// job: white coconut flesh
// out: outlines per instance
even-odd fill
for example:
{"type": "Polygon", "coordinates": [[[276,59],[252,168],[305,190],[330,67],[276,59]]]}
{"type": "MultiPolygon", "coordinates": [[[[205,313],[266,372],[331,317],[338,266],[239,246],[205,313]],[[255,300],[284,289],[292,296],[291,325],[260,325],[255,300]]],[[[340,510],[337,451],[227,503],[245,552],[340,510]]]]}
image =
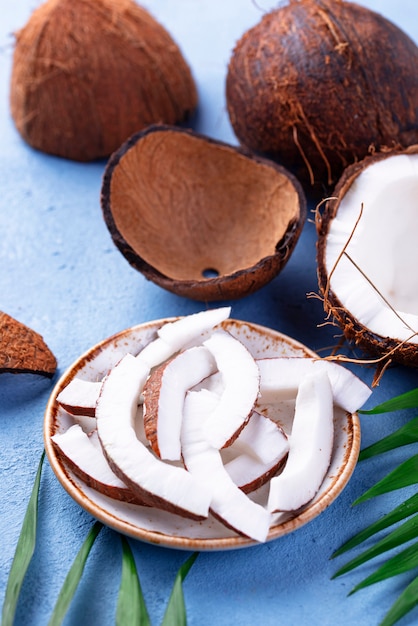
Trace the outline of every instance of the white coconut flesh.
{"type": "Polygon", "coordinates": [[[112,471],[103,454],[96,431],[87,436],[79,424],[74,424],[63,433],[58,433],[51,437],[52,441],[59,450],[59,454],[63,456],[76,474],[90,486],[107,496],[134,503],[135,497],[132,491],[128,489],[124,482],[112,471]]]}
{"type": "Polygon", "coordinates": [[[82,379],[78,377],[74,377],[61,391],[57,397],[58,403],[68,412],[74,415],[90,416],[94,418],[97,399],[100,393],[102,382],[93,382],[82,379]]]}
{"type": "Polygon", "coordinates": [[[163,460],[180,460],[182,452],[180,438],[183,416],[183,407],[187,391],[216,371],[216,362],[211,352],[203,346],[196,346],[180,353],[161,368],[161,373],[157,368],[151,375],[147,381],[143,390],[144,401],[143,406],[145,424],[149,426],[151,431],[156,433],[156,444],[153,448],[163,460]]]}
{"type": "Polygon", "coordinates": [[[326,242],[326,269],[332,290],[346,310],[369,330],[380,336],[418,343],[418,312],[418,247],[416,241],[417,200],[418,194],[418,154],[407,155],[403,154],[389,157],[371,164],[360,173],[340,202],[336,217],[332,220],[326,242]],[[341,254],[344,250],[350,257],[341,254]]]}
{"type": "Polygon", "coordinates": [[[301,382],[296,398],[295,410],[291,433],[289,437],[289,450],[287,460],[282,472],[271,479],[268,503],[268,509],[272,512],[293,511],[299,509],[312,499],[318,491],[323,481],[329,466],[332,454],[334,434],[333,415],[333,399],[331,383],[326,372],[322,370],[306,376],[301,382]]]}
{"type": "Polygon", "coordinates": [[[210,495],[186,470],[161,461],[137,439],[134,428],[134,422],[138,405],[138,398],[149,372],[148,367],[128,353],[110,372],[104,380],[96,408],[97,431],[105,455],[112,469],[128,487],[148,504],[196,519],[204,519],[208,514],[210,495]]]}
{"type": "Polygon", "coordinates": [[[300,383],[304,376],[320,371],[325,371],[328,375],[331,382],[334,404],[351,413],[355,412],[362,407],[371,394],[370,388],[348,369],[334,362],[314,358],[296,357],[271,357],[273,358],[257,359],[257,363],[260,373],[260,395],[258,399],[258,404],[270,404],[295,399],[300,383]]]}
{"type": "Polygon", "coordinates": [[[203,345],[210,350],[215,359],[217,367],[222,377],[223,390],[215,407],[208,416],[204,428],[207,439],[215,448],[221,448],[232,440],[250,417],[259,392],[260,375],[256,362],[245,346],[228,332],[221,330],[215,330],[203,345]]]}
{"type": "Polygon", "coordinates": [[[252,457],[263,464],[268,465],[271,463],[275,463],[286,455],[289,447],[287,437],[283,430],[278,423],[259,413],[254,411],[242,429],[237,437],[225,451],[242,454],[252,457]]]}
{"type": "Polygon", "coordinates": [[[188,393],[185,401],[184,408],[182,432],[182,448],[185,465],[190,473],[198,478],[211,494],[210,510],[217,517],[226,525],[240,534],[260,542],[266,541],[271,521],[271,516],[266,508],[252,501],[234,482],[226,470],[219,450],[215,448],[208,442],[204,432],[203,426],[206,421],[211,408],[210,392],[204,390],[188,393]]]}

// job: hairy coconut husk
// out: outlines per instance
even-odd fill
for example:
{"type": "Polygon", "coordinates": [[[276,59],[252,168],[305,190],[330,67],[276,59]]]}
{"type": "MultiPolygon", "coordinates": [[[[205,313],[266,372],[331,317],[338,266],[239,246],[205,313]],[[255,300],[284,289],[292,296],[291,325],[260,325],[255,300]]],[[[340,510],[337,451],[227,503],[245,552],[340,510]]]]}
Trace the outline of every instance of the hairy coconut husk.
{"type": "MultiPolygon", "coordinates": [[[[390,150],[369,156],[359,162],[353,164],[345,170],[332,195],[316,213],[317,245],[317,272],[319,288],[327,319],[341,328],[347,340],[375,359],[375,363],[380,367],[385,367],[388,363],[395,362],[409,366],[418,367],[418,344],[411,341],[403,341],[389,335],[383,336],[375,333],[344,307],[337,295],[330,286],[330,279],[334,268],[326,266],[326,254],[327,238],[332,221],[337,217],[339,207],[345,195],[358,178],[367,167],[384,159],[403,154],[418,154],[418,145],[414,145],[402,150],[390,150]]],[[[382,241],[382,248],[385,248],[385,241],[382,241]]],[[[401,219],[395,214],[393,219],[401,219]]],[[[413,333],[411,329],[411,339],[413,333]]]]}
{"type": "Polygon", "coordinates": [[[286,169],[271,161],[254,156],[227,144],[178,127],[158,125],[150,127],[134,135],[113,154],[107,165],[103,180],[101,199],[104,219],[115,244],[132,266],[158,285],[179,295],[202,301],[209,301],[240,298],[257,290],[274,278],[287,262],[298,240],[306,219],[306,199],[300,184],[286,169]]]}
{"type": "Polygon", "coordinates": [[[5,313],[0,311],[0,373],[28,373],[40,375],[50,378],[54,375],[57,365],[56,359],[44,341],[41,335],[17,320],[5,313]]]}
{"type": "Polygon", "coordinates": [[[46,0],[32,15],[24,28],[17,33],[13,62],[10,99],[12,116],[21,135],[31,146],[45,152],[80,161],[87,161],[108,156],[132,134],[151,123],[163,122],[173,124],[183,121],[196,108],[197,92],[191,72],[180,50],[168,32],[144,9],[131,0],[46,0]]]}
{"type": "Polygon", "coordinates": [[[258,24],[243,35],[236,45],[229,66],[226,84],[227,104],[232,125],[240,142],[255,151],[276,159],[296,174],[308,190],[316,195],[324,193],[336,183],[348,165],[383,147],[404,147],[418,142],[418,48],[408,36],[390,21],[362,6],[341,0],[290,0],[289,4],[266,14],[258,24]]]}

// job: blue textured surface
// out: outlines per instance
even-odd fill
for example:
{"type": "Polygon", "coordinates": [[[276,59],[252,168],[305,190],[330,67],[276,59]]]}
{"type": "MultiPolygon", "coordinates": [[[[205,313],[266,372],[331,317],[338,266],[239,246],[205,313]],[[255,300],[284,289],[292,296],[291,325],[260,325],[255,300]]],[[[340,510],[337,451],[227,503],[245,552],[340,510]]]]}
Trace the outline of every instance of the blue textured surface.
{"type": "MultiPolygon", "coordinates": [[[[10,118],[8,100],[13,44],[12,32],[23,26],[38,0],[1,1],[0,31],[0,308],[41,333],[59,361],[58,377],[85,349],[121,329],[147,320],[199,311],[202,305],[165,292],[133,270],[113,245],[100,213],[99,196],[104,163],[80,164],[37,153],[22,142],[10,118]]],[[[351,501],[411,451],[399,451],[386,459],[366,462],[357,467],[347,489],[321,516],[293,534],[265,545],[235,552],[201,553],[184,585],[189,626],[202,625],[346,625],[369,626],[377,624],[397,596],[398,582],[381,584],[347,598],[347,593],[362,576],[356,572],[331,582],[331,575],[344,560],[329,561],[330,554],[346,539],[392,506],[400,495],[381,498],[353,510],[351,501]]],[[[195,128],[201,132],[236,144],[226,113],[224,86],[227,63],[236,39],[276,3],[266,0],[157,0],[144,3],[175,37],[191,66],[199,89],[200,105],[195,128]]],[[[43,446],[42,433],[43,414],[53,383],[28,376],[0,376],[0,474],[1,478],[0,535],[0,597],[2,601],[18,536],[43,446]]],[[[19,601],[16,625],[45,626],[65,576],[92,523],[91,517],[66,494],[46,462],[41,482],[38,544],[19,601]]],[[[232,316],[275,328],[318,350],[335,343],[335,329],[319,327],[324,318],[321,303],[306,294],[317,291],[315,260],[315,229],[308,222],[294,255],[281,275],[257,294],[232,303],[232,316]]],[[[65,625],[113,625],[121,568],[121,549],[118,534],[105,528],[95,543],[79,588],[65,620],[65,625]]],[[[174,577],[188,553],[152,546],[131,541],[153,626],[161,622],[174,577]]],[[[415,1],[368,0],[362,3],[385,14],[418,41],[418,9],[415,1]]],[[[387,372],[370,400],[370,406],[418,385],[418,371],[396,367],[387,372]]],[[[403,422],[403,416],[394,415],[362,419],[363,444],[376,440],[403,422]]],[[[363,366],[359,373],[368,383],[372,380],[373,370],[363,366]]],[[[404,626],[418,622],[417,610],[401,622],[404,626]]]]}

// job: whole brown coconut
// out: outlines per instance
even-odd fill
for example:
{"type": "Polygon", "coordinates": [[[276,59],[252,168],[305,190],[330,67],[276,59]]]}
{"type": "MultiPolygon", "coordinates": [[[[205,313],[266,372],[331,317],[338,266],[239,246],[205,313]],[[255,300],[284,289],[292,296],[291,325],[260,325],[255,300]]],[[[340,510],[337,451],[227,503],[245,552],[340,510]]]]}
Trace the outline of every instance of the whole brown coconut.
{"type": "Polygon", "coordinates": [[[10,101],[12,115],[19,133],[31,146],[45,152],[80,161],[87,161],[107,156],[132,134],[151,123],[163,122],[173,124],[183,121],[197,106],[197,93],[191,72],[180,50],[168,32],[144,9],[131,0],[48,0],[33,13],[25,27],[17,33],[12,72],[10,101]]]}
{"type": "Polygon", "coordinates": [[[228,110],[233,128],[240,142],[254,151],[274,158],[293,171],[310,191],[323,192],[337,181],[346,166],[383,147],[408,146],[418,141],[418,48],[406,34],[388,20],[364,7],[341,0],[290,0],[289,4],[265,15],[260,23],[245,33],[236,46],[229,64],[226,86],[228,110]]]}

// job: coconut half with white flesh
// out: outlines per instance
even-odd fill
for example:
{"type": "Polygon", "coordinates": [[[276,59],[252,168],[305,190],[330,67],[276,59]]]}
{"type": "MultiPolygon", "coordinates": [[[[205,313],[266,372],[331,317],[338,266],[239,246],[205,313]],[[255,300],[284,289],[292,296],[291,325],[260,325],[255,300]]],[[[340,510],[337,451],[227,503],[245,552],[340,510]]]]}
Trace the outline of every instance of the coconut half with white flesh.
{"type": "Polygon", "coordinates": [[[138,406],[138,399],[149,372],[149,367],[128,353],[110,372],[103,382],[96,408],[97,431],[106,458],[112,470],[142,501],[149,505],[197,520],[207,518],[211,496],[194,477],[183,468],[173,466],[160,460],[136,438],[134,423],[138,406]]]}
{"type": "Polygon", "coordinates": [[[272,512],[293,511],[299,509],[311,500],[317,493],[323,481],[329,466],[332,454],[334,435],[334,413],[332,387],[327,373],[323,370],[305,376],[301,382],[297,393],[294,416],[291,433],[289,437],[289,449],[286,465],[281,473],[271,479],[268,503],[268,509],[272,512]]]}
{"type": "Polygon", "coordinates": [[[317,211],[318,250],[317,254],[319,287],[324,300],[325,312],[342,328],[346,338],[372,355],[412,366],[418,366],[418,273],[414,270],[418,264],[418,247],[416,243],[418,180],[418,146],[413,146],[403,151],[389,151],[369,157],[347,169],[338,184],[332,197],[327,202],[321,216],[317,211]]]}

